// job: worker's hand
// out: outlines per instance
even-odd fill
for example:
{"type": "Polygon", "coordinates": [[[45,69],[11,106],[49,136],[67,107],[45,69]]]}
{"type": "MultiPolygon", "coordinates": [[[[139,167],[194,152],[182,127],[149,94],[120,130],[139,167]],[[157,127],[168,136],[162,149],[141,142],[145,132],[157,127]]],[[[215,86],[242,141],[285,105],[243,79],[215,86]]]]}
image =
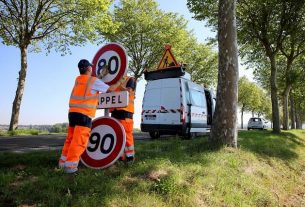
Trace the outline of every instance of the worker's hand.
{"type": "Polygon", "coordinates": [[[125,78],[124,80],[124,77],[120,78],[122,79],[118,79],[120,80],[118,81],[114,84],[113,84],[109,87],[108,92],[110,92],[115,91],[119,86],[120,88],[120,90],[125,90],[125,87],[123,86],[125,78]]]}
{"type": "Polygon", "coordinates": [[[99,79],[101,79],[106,76],[109,72],[108,66],[107,65],[103,66],[103,68],[101,70],[100,74],[98,76],[99,79]]]}
{"type": "Polygon", "coordinates": [[[122,76],[118,82],[118,85],[122,86],[125,80],[124,76],[123,78],[122,76]]]}

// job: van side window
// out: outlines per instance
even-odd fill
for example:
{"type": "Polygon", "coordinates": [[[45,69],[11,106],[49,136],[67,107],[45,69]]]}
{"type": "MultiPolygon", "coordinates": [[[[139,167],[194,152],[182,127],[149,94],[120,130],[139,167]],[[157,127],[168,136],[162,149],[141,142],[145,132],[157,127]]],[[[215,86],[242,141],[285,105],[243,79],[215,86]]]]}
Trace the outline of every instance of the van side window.
{"type": "Polygon", "coordinates": [[[196,90],[192,90],[191,88],[190,93],[191,91],[192,104],[198,106],[202,107],[206,107],[206,103],[204,98],[204,94],[201,92],[196,90]]]}
{"type": "Polygon", "coordinates": [[[187,82],[185,82],[185,94],[187,95],[185,95],[187,103],[188,104],[190,104],[191,103],[190,98],[189,88],[187,82]]]}

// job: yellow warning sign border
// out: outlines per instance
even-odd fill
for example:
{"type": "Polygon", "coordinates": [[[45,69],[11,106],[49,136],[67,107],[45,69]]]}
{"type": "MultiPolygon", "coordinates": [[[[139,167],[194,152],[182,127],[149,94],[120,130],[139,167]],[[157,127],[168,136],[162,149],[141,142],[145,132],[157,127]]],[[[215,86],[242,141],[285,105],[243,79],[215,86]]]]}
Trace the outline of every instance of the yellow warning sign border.
{"type": "Polygon", "coordinates": [[[176,60],[174,56],[171,51],[171,45],[165,45],[165,50],[161,59],[158,65],[157,70],[161,70],[165,68],[160,68],[160,67],[167,52],[167,50],[170,54],[175,64],[175,66],[165,67],[166,68],[175,67],[179,66],[179,65],[176,60]]]}

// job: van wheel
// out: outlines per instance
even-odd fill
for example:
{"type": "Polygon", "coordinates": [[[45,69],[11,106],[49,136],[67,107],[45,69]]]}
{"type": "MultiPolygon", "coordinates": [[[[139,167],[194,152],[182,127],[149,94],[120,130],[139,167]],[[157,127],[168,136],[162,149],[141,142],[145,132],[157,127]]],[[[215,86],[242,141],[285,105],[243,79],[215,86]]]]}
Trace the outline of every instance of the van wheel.
{"type": "Polygon", "coordinates": [[[189,140],[193,139],[196,135],[196,133],[189,132],[187,133],[183,136],[185,140],[186,139],[189,140]]]}
{"type": "Polygon", "coordinates": [[[150,137],[153,139],[161,138],[160,137],[160,133],[157,131],[151,131],[153,132],[149,132],[150,137]]]}

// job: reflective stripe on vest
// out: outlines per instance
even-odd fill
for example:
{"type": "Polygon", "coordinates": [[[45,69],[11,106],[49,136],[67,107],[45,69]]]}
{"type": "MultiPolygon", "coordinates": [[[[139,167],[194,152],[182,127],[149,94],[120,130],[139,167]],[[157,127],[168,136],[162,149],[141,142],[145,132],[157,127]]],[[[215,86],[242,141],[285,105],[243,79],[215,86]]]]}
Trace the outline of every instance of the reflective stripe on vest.
{"type": "Polygon", "coordinates": [[[126,145],[125,150],[125,151],[132,150],[134,150],[134,145],[128,147],[126,145]]]}
{"type": "Polygon", "coordinates": [[[135,156],[135,152],[133,151],[132,151],[125,152],[126,156],[129,157],[134,157],[135,156]]]}
{"type": "Polygon", "coordinates": [[[78,163],[80,162],[70,162],[66,161],[64,165],[64,169],[66,173],[74,173],[74,172],[78,171],[78,163]]]}
{"type": "Polygon", "coordinates": [[[100,93],[96,92],[95,94],[91,94],[91,89],[93,84],[96,79],[96,78],[91,76],[85,75],[81,75],[76,78],[75,84],[70,97],[69,106],[70,107],[69,112],[78,112],[87,115],[87,116],[94,117],[96,112],[96,108],[98,103],[98,94],[100,93]]]}
{"type": "Polygon", "coordinates": [[[65,163],[65,167],[68,168],[77,168],[78,166],[79,161],[78,163],[78,161],[74,162],[66,161],[65,163]]]}
{"type": "Polygon", "coordinates": [[[66,161],[66,156],[62,155],[61,154],[60,160],[65,161],[66,161]]]}
{"type": "Polygon", "coordinates": [[[88,104],[69,104],[70,107],[87,108],[92,108],[92,109],[96,108],[96,105],[88,104]]]}
{"type": "Polygon", "coordinates": [[[124,150],[127,157],[133,157],[135,154],[134,145],[129,146],[125,147],[125,149],[124,150]]]}

